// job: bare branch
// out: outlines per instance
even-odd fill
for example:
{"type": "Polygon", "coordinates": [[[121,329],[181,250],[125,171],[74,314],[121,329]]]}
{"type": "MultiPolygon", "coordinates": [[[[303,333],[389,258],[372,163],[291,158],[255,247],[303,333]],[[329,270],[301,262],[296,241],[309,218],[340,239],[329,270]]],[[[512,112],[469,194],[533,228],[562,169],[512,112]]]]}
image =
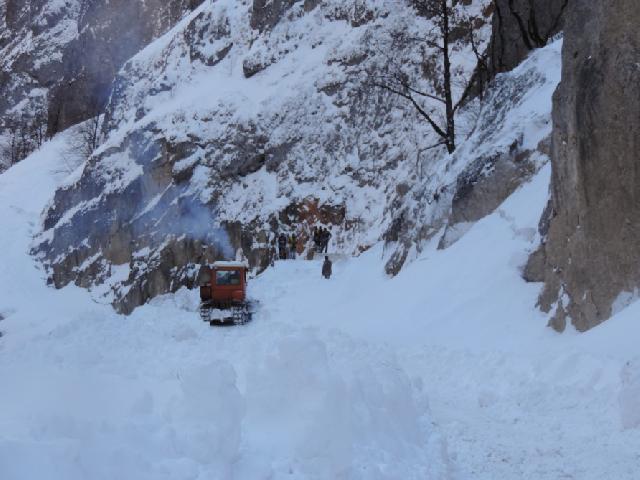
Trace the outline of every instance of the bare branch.
{"type": "Polygon", "coordinates": [[[420,149],[420,153],[421,153],[446,145],[446,141],[441,141],[437,143],[420,149]]]}
{"type": "Polygon", "coordinates": [[[384,84],[373,84],[376,86],[391,92],[411,102],[414,107],[423,118],[425,118],[432,128],[437,134],[443,138],[447,139],[447,134],[440,128],[429,113],[425,111],[412,95],[399,90],[394,89],[394,88],[384,84]]]}

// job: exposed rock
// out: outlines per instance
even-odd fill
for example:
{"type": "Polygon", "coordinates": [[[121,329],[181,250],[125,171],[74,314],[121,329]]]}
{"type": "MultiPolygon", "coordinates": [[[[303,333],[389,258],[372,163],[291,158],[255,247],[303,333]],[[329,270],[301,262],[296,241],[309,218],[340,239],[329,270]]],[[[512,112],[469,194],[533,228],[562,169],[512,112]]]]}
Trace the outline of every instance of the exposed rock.
{"type": "Polygon", "coordinates": [[[548,158],[539,156],[541,148],[534,150],[523,150],[518,140],[505,152],[500,152],[487,157],[482,156],[466,168],[464,172],[458,177],[452,202],[451,213],[446,230],[439,244],[440,249],[446,248],[459,239],[468,229],[471,225],[494,211],[521,185],[531,178],[548,158]]]}
{"type": "MultiPolygon", "coordinates": [[[[262,31],[272,28],[278,23],[287,10],[291,8],[298,0],[253,0],[253,4],[251,14],[250,24],[252,28],[262,31]]],[[[305,8],[311,10],[311,4],[305,4],[305,8]]]]}
{"type": "MultiPolygon", "coordinates": [[[[185,10],[194,8],[203,1],[166,0],[99,0],[84,4],[78,23],[79,36],[66,47],[63,58],[64,72],[63,80],[54,87],[49,95],[48,116],[48,134],[54,134],[82,121],[101,113],[111,92],[111,85],[117,72],[128,59],[155,38],[166,31],[180,19],[185,10]]],[[[198,44],[194,37],[194,49],[197,56],[198,44]]],[[[220,51],[214,58],[221,55],[220,51]]]]}
{"type": "Polygon", "coordinates": [[[489,53],[490,69],[493,75],[513,69],[529,54],[531,50],[545,46],[553,36],[562,30],[565,10],[570,0],[494,0],[493,5],[494,10],[492,39],[489,53]]]}
{"type": "Polygon", "coordinates": [[[225,58],[233,46],[233,44],[229,39],[230,29],[229,20],[225,17],[212,18],[211,12],[201,12],[189,25],[184,34],[186,41],[190,48],[190,58],[192,62],[198,60],[209,67],[214,66],[225,58]]]}
{"type": "Polygon", "coordinates": [[[263,58],[254,55],[248,58],[243,61],[243,73],[246,78],[250,78],[262,71],[272,64],[275,59],[273,58],[263,58]]]}
{"type": "Polygon", "coordinates": [[[478,220],[491,213],[517,188],[524,183],[549,160],[551,127],[551,95],[559,82],[560,50],[558,43],[534,54],[518,69],[497,77],[486,92],[479,113],[469,106],[467,113],[476,116],[471,121],[475,126],[471,134],[447,160],[445,166],[436,173],[429,172],[429,178],[422,180],[424,173],[422,165],[431,163],[430,151],[417,155],[417,179],[409,192],[397,195],[388,212],[394,218],[385,236],[388,259],[386,269],[389,274],[396,274],[410,256],[420,252],[425,242],[440,234],[439,248],[446,248],[463,236],[478,220]],[[536,95],[536,102],[530,102],[531,95],[536,95]]]}
{"type": "Polygon", "coordinates": [[[617,299],[622,295],[632,295],[640,285],[640,241],[640,121],[640,37],[637,26],[640,21],[640,11],[636,0],[575,0],[570,3],[566,22],[562,82],[554,99],[553,165],[551,210],[552,214],[545,251],[546,257],[545,289],[539,303],[546,312],[556,308],[551,324],[560,331],[569,319],[580,332],[589,329],[610,317],[617,299]]]}
{"type": "Polygon", "coordinates": [[[539,283],[544,281],[546,265],[546,255],[544,247],[542,246],[538,248],[530,255],[522,273],[522,276],[525,281],[539,283]]]}

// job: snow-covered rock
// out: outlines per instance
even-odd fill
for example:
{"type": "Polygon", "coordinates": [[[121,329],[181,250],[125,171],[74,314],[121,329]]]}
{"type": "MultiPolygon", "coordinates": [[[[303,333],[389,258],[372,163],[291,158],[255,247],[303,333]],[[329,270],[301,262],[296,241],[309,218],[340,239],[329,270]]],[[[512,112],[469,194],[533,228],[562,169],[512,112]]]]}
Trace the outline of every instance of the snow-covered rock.
{"type": "Polygon", "coordinates": [[[125,61],[177,22],[186,11],[195,7],[199,2],[192,0],[151,1],[133,0],[98,0],[94,1],[72,0],[11,0],[0,2],[0,162],[6,164],[21,160],[41,144],[46,133],[51,135],[101,113],[108,98],[114,76],[125,61]]]}
{"type": "MultiPolygon", "coordinates": [[[[240,246],[257,270],[268,266],[276,234],[297,232],[302,253],[308,249],[311,229],[320,222],[334,227],[331,248],[355,255],[379,241],[392,224],[396,195],[416,179],[416,153],[436,140],[429,126],[402,100],[371,83],[388,65],[391,50],[404,71],[427,89],[429,75],[437,75],[438,63],[433,50],[406,37],[418,37],[432,26],[430,20],[417,16],[410,7],[382,0],[345,2],[330,0],[321,2],[278,2],[262,5],[280,13],[255,31],[257,13],[271,17],[275,11],[256,11],[261,2],[206,2],[128,62],[117,77],[105,117],[106,141],[93,155],[76,181],[58,191],[46,217],[40,250],[57,287],[72,281],[85,286],[103,284],[120,311],[129,312],[149,298],[196,282],[197,264],[233,254],[240,246]],[[127,267],[130,275],[123,281],[113,275],[127,267]]],[[[453,48],[456,96],[460,95],[475,66],[475,56],[467,43],[459,38],[453,48]]],[[[462,7],[475,17],[482,49],[488,41],[491,19],[484,16],[486,1],[478,0],[462,7]]],[[[443,149],[430,152],[428,172],[442,167],[443,149]]]]}
{"type": "Polygon", "coordinates": [[[397,273],[407,260],[418,254],[427,240],[441,234],[440,247],[445,248],[459,239],[474,223],[495,210],[505,199],[549,161],[549,140],[552,130],[551,114],[553,93],[560,80],[562,40],[557,40],[548,46],[532,53],[522,64],[512,71],[498,75],[482,99],[471,105],[463,112],[460,119],[469,129],[456,152],[449,156],[418,155],[418,176],[412,178],[410,190],[398,191],[391,212],[393,223],[385,235],[389,259],[386,268],[389,273],[397,273]]]}

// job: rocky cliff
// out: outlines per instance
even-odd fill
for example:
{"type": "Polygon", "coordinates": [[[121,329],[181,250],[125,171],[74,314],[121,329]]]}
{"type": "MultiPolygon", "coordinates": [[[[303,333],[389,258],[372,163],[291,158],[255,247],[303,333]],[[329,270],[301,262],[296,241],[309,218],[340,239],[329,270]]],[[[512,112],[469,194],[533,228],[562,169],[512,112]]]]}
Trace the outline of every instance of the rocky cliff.
{"type": "Polygon", "coordinates": [[[562,331],[569,321],[580,331],[586,330],[609,318],[611,314],[635,299],[640,285],[640,157],[640,36],[638,29],[640,11],[636,0],[574,0],[569,7],[564,42],[562,82],[554,98],[553,170],[551,203],[540,226],[547,239],[544,247],[529,261],[532,278],[545,280],[545,289],[540,299],[543,308],[553,313],[552,326],[562,331]]]}
{"type": "Polygon", "coordinates": [[[54,134],[102,112],[105,106],[111,91],[111,85],[116,74],[123,64],[143,47],[173,26],[187,11],[196,7],[203,0],[133,0],[101,0],[81,2],[77,28],[77,36],[65,46],[61,61],[64,67],[60,80],[50,93],[48,99],[48,132],[54,134]]]}
{"type": "Polygon", "coordinates": [[[0,3],[0,148],[0,163],[10,163],[20,160],[41,143],[46,134],[50,135],[101,113],[109,96],[113,79],[124,62],[152,40],[170,28],[188,11],[200,2],[192,0],[152,1],[62,0],[57,1],[37,0],[7,0],[0,3]]]}
{"type": "Polygon", "coordinates": [[[63,57],[65,46],[76,37],[78,20],[80,13],[80,2],[76,0],[59,2],[16,0],[0,1],[0,170],[22,159],[41,144],[44,139],[47,127],[47,97],[49,89],[61,82],[64,68],[63,57]]]}
{"type": "Polygon", "coordinates": [[[562,30],[565,13],[569,0],[495,0],[492,5],[494,10],[492,39],[489,54],[490,71],[494,74],[511,70],[519,64],[531,52],[548,44],[551,38],[562,30]]]}

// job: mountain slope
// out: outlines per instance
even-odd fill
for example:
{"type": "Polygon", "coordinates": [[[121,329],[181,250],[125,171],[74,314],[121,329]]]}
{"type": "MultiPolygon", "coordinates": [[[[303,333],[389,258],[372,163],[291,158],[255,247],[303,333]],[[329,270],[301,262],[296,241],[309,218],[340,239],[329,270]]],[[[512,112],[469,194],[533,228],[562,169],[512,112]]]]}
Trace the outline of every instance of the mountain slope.
{"type": "Polygon", "coordinates": [[[66,0],[1,0],[0,6],[0,169],[21,160],[40,145],[44,138],[102,113],[115,75],[125,61],[176,23],[184,14],[201,3],[194,0],[149,1],[66,0]]]}
{"type": "MultiPolygon", "coordinates": [[[[332,248],[356,255],[384,238],[389,252],[388,273],[394,273],[448,223],[451,227],[442,246],[455,242],[467,225],[487,214],[546,161],[546,138],[550,133],[550,91],[557,83],[558,44],[545,55],[498,79],[484,99],[469,102],[458,117],[460,150],[450,157],[443,149],[428,149],[438,139],[423,120],[399,98],[370,83],[389,61],[387,51],[395,47],[408,75],[427,86],[429,75],[438,75],[437,55],[406,38],[429,30],[431,21],[382,1],[348,3],[325,1],[312,8],[299,2],[289,7],[269,29],[258,32],[249,28],[257,10],[236,2],[205,3],[127,63],[118,76],[105,118],[106,139],[75,180],[58,191],[48,212],[39,251],[57,287],[72,282],[104,292],[120,311],[129,312],[152,297],[197,283],[198,265],[216,258],[233,256],[240,247],[258,272],[269,265],[277,234],[297,232],[303,256],[308,252],[311,228],[319,223],[333,227],[332,248]]],[[[460,40],[454,46],[455,93],[458,98],[476,63],[470,44],[460,40]]],[[[464,8],[478,20],[480,38],[485,45],[490,36],[486,2],[473,2],[464,8]]]]}

